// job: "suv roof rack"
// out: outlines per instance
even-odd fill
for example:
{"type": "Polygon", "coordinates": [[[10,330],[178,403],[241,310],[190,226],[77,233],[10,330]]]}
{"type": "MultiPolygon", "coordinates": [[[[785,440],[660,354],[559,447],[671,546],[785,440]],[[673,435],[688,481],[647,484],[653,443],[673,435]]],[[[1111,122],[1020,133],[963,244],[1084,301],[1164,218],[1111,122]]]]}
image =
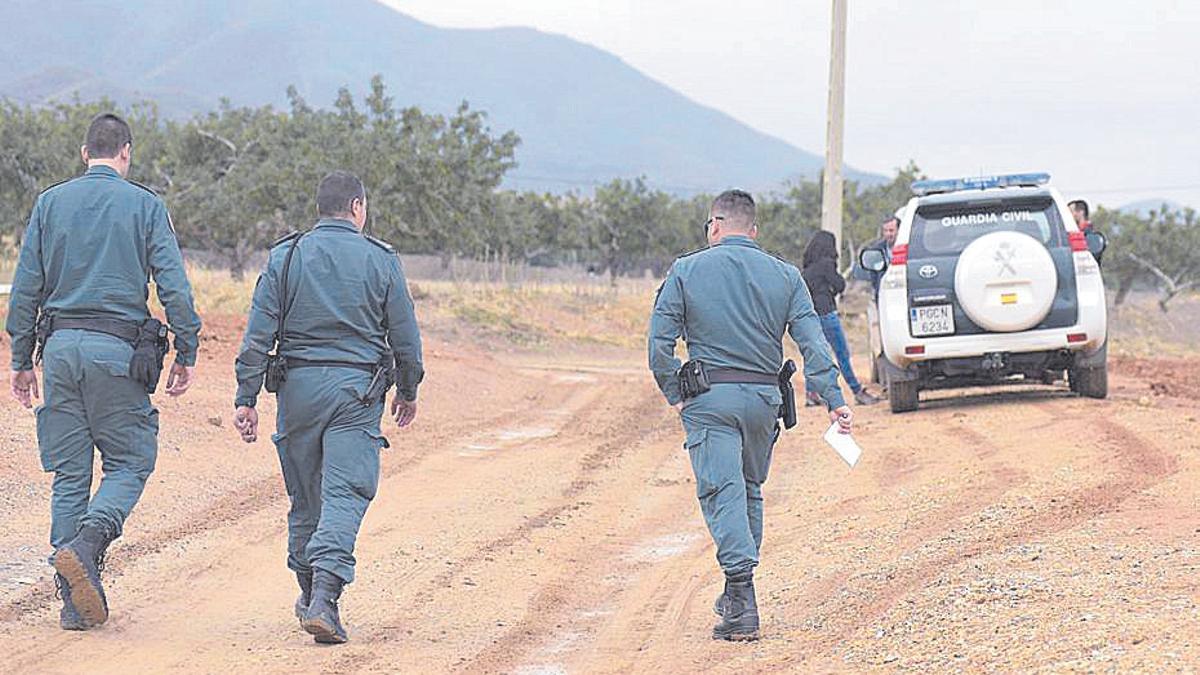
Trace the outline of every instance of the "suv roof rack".
{"type": "Polygon", "coordinates": [[[921,180],[913,182],[910,189],[917,197],[943,193],[974,189],[979,189],[1017,187],[1035,187],[1049,183],[1050,174],[1042,172],[985,176],[934,180],[921,180]]]}

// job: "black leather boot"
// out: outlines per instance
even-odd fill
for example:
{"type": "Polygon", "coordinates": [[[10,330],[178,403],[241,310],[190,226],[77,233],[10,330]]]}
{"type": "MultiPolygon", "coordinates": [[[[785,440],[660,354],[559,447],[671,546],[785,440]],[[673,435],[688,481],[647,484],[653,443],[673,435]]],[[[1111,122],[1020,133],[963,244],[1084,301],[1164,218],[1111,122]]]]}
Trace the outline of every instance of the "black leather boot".
{"type": "Polygon", "coordinates": [[[315,642],[323,644],[341,644],[348,640],[347,634],[340,621],[338,602],[345,582],[334,574],[318,569],[314,571],[310,604],[301,622],[304,629],[314,636],[315,642]]]}
{"type": "Polygon", "coordinates": [[[713,610],[716,615],[720,617],[724,617],[725,609],[728,603],[728,580],[726,580],[726,589],[714,600],[713,610]]]}
{"type": "Polygon", "coordinates": [[[722,620],[714,627],[713,638],[734,641],[744,641],[757,640],[759,636],[759,619],[752,577],[736,579],[727,579],[725,597],[726,601],[722,609],[722,620]]]}
{"type": "Polygon", "coordinates": [[[303,622],[306,613],[308,608],[311,603],[311,597],[313,581],[313,575],[312,571],[302,572],[297,571],[295,573],[298,584],[301,590],[301,594],[297,599],[294,608],[295,615],[299,621],[303,622]]]}
{"type": "Polygon", "coordinates": [[[60,626],[63,630],[78,631],[86,630],[88,626],[78,612],[72,600],[69,586],[64,578],[56,573],[54,578],[56,590],[56,596],[62,600],[63,606],[60,611],[60,626]]]}
{"type": "Polygon", "coordinates": [[[69,595],[86,628],[90,628],[104,623],[108,617],[108,607],[100,576],[104,553],[112,538],[105,529],[91,525],[84,525],[74,539],[56,551],[52,559],[52,565],[65,582],[64,596],[69,595]]]}

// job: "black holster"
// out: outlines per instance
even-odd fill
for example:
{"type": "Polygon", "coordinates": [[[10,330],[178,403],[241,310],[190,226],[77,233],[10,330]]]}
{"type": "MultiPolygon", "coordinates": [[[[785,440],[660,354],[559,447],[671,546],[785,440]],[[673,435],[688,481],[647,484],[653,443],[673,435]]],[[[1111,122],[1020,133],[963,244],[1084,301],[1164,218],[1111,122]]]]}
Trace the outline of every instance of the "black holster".
{"type": "Polygon", "coordinates": [[[372,405],[377,402],[385,400],[387,393],[396,384],[396,371],[392,359],[386,358],[380,361],[366,390],[360,400],[365,405],[372,405]]]}
{"type": "Polygon", "coordinates": [[[139,326],[136,339],[133,343],[134,352],[130,361],[129,372],[131,378],[143,385],[147,393],[154,393],[161,378],[165,357],[169,350],[168,327],[157,319],[149,318],[139,326]]]}
{"type": "Polygon", "coordinates": [[[50,335],[52,331],[52,319],[51,315],[42,311],[39,315],[35,325],[35,344],[34,361],[35,365],[40,365],[42,361],[45,347],[50,335]]]}
{"type": "Polygon", "coordinates": [[[268,354],[266,362],[264,387],[267,392],[272,393],[277,393],[287,378],[288,367],[286,357],[279,354],[268,354]]]}
{"type": "Polygon", "coordinates": [[[692,360],[683,364],[678,373],[679,381],[683,400],[688,400],[711,390],[711,384],[703,363],[697,360],[692,360]]]}
{"type": "Polygon", "coordinates": [[[788,359],[784,364],[778,375],[779,386],[782,398],[778,417],[782,420],[784,428],[789,429],[797,425],[797,415],[795,391],[791,379],[797,370],[794,360],[788,359]]]}

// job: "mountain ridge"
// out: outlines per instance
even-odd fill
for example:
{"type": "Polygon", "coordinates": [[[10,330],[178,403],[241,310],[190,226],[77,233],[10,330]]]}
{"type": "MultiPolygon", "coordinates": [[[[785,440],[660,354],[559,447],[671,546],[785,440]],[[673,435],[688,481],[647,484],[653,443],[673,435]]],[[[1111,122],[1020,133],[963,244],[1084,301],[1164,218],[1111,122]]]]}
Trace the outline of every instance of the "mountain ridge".
{"type": "MultiPolygon", "coordinates": [[[[445,114],[464,100],[487,112],[494,131],[515,130],[523,139],[508,186],[558,192],[595,185],[617,177],[647,176],[649,184],[678,193],[714,191],[734,184],[754,190],[773,189],[789,179],[818,176],[824,159],[750,127],[716,109],[698,103],[630,66],[616,55],[568,37],[524,27],[450,29],[432,26],[372,0],[336,2],[264,0],[171,3],[169,13],[155,0],[95,0],[86,4],[8,0],[0,10],[2,24],[25,28],[0,39],[0,95],[29,103],[42,103],[76,89],[84,100],[106,95],[122,103],[152,97],[166,116],[178,117],[212,109],[223,96],[237,105],[286,105],[286,86],[293,85],[313,105],[328,106],[342,85],[361,95],[372,75],[381,74],[397,104],[445,114]],[[96,26],[117,25],[110,40],[99,44],[91,37],[96,26]]],[[[847,178],[875,183],[883,177],[848,169],[847,178]]]]}

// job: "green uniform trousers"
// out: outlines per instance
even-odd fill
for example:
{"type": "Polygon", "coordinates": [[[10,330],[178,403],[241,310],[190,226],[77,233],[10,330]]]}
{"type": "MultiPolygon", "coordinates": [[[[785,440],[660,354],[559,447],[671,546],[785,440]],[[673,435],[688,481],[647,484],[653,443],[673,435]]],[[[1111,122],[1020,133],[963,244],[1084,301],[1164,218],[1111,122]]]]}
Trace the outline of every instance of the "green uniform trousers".
{"type": "Polygon", "coordinates": [[[360,399],[370,382],[371,373],[344,367],[308,367],[291,369],[278,394],[277,432],[272,438],[277,448],[287,492],[290,497],[288,555],[288,567],[299,572],[308,572],[315,568],[329,572],[349,583],[354,580],[355,557],[353,553],[357,534],[366,511],[377,490],[380,468],[380,450],[389,444],[379,431],[384,401],[365,404],[360,399]]]}
{"type": "Polygon", "coordinates": [[[84,523],[104,528],[114,537],[119,536],[126,518],[139,500],[147,480],[154,469],[157,455],[158,414],[141,384],[131,379],[128,373],[133,347],[123,340],[105,334],[80,330],[61,330],[51,335],[43,355],[44,404],[37,409],[37,434],[43,470],[54,473],[51,506],[51,544],[56,548],[68,543],[84,523]],[[100,450],[103,477],[94,496],[92,492],[94,449],[100,450]]]}
{"type": "Polygon", "coordinates": [[[763,508],[762,485],[767,478],[774,444],[778,436],[777,417],[782,395],[776,386],[751,384],[713,384],[711,390],[685,402],[682,414],[687,448],[695,477],[698,497],[704,518],[716,545],[718,562],[728,578],[751,574],[758,562],[763,533],[763,508]]]}

